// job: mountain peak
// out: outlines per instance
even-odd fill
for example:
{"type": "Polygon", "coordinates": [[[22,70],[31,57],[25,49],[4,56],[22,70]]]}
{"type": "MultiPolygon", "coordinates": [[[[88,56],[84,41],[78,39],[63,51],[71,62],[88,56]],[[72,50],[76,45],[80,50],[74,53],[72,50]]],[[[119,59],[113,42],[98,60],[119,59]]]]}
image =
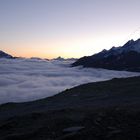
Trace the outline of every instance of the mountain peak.
{"type": "Polygon", "coordinates": [[[138,71],[140,71],[140,39],[139,39],[135,41],[133,40],[129,40],[127,43],[120,47],[112,47],[112,48],[108,50],[104,50],[98,53],[91,56],[80,58],[79,60],[72,64],[72,66],[84,65],[82,66],[86,67],[103,68],[107,69],[118,70],[138,71]]]}
{"type": "Polygon", "coordinates": [[[134,43],[135,41],[133,39],[129,40],[126,44],[125,42],[124,47],[126,45],[130,45],[134,43]]]}
{"type": "Polygon", "coordinates": [[[1,50],[0,51],[0,58],[12,58],[14,57],[10,55],[1,50]]]}
{"type": "Polygon", "coordinates": [[[132,40],[128,41],[125,45],[120,48],[124,51],[122,52],[127,52],[134,51],[140,53],[140,39],[136,40],[137,41],[132,40]]]}
{"type": "Polygon", "coordinates": [[[107,52],[107,51],[108,50],[104,49],[100,52],[104,53],[107,52]]]}

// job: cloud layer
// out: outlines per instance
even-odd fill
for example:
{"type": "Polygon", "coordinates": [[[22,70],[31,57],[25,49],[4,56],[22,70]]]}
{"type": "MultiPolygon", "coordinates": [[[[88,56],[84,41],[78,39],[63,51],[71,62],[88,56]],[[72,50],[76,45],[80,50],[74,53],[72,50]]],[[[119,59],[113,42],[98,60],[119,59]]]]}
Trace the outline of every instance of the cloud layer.
{"type": "Polygon", "coordinates": [[[12,60],[4,59],[0,59],[0,105],[1,103],[12,102],[18,102],[29,101],[46,97],[54,95],[68,88],[70,88],[81,84],[90,82],[101,81],[111,79],[115,77],[128,77],[133,76],[140,75],[139,73],[135,73],[122,71],[116,71],[100,69],[96,69],[77,67],[73,68],[69,65],[73,62],[71,61],[59,61],[55,60],[49,61],[45,60],[29,59],[18,59],[12,60]]]}

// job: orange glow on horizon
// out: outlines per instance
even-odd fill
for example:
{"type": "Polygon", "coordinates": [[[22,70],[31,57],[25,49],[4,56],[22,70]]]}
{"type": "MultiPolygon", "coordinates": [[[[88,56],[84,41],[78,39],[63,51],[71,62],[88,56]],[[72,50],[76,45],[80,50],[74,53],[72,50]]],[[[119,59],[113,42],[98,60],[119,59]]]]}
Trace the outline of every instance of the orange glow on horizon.
{"type": "Polygon", "coordinates": [[[64,38],[45,40],[38,40],[34,41],[34,40],[29,41],[23,40],[3,42],[0,42],[0,49],[14,56],[19,57],[24,57],[28,58],[33,57],[45,58],[50,59],[55,58],[60,56],[64,58],[79,58],[85,56],[93,55],[93,54],[98,52],[102,50],[103,49],[108,49],[112,47],[113,46],[117,46],[115,47],[122,45],[128,41],[125,34],[121,36],[120,37],[120,33],[117,34],[119,35],[113,36],[102,35],[102,37],[98,38],[94,36],[82,36],[78,38],[64,38]]]}

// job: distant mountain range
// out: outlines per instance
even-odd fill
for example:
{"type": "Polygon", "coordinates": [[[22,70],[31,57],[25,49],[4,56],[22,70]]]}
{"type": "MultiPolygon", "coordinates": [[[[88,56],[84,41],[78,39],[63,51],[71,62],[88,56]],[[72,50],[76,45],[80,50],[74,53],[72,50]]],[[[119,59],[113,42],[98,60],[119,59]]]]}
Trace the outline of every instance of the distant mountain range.
{"type": "Polygon", "coordinates": [[[82,65],[84,67],[102,68],[113,70],[118,70],[135,71],[140,72],[140,39],[136,40],[137,41],[131,40],[127,42],[127,43],[120,47],[113,47],[109,50],[104,50],[98,53],[91,56],[86,56],[79,59],[74,63],[73,62],[72,66],[77,66],[82,65]]]}
{"type": "Polygon", "coordinates": [[[52,59],[54,60],[63,61],[67,60],[66,61],[68,60],[72,61],[76,61],[78,59],[74,58],[66,58],[66,59],[59,56],[59,57],[52,59]]]}
{"type": "MultiPolygon", "coordinates": [[[[14,57],[11,55],[5,52],[0,50],[0,58],[6,58],[10,59],[23,58],[21,57],[14,57]]],[[[75,61],[78,59],[74,58],[68,58],[66,59],[59,56],[60,57],[58,57],[51,60],[65,61],[75,61]]],[[[29,59],[42,60],[44,59],[37,57],[32,57],[29,59]]],[[[45,59],[43,60],[48,60],[49,62],[49,59],[45,59]]]]}
{"type": "Polygon", "coordinates": [[[0,50],[0,58],[15,58],[13,56],[6,53],[0,50]]]}

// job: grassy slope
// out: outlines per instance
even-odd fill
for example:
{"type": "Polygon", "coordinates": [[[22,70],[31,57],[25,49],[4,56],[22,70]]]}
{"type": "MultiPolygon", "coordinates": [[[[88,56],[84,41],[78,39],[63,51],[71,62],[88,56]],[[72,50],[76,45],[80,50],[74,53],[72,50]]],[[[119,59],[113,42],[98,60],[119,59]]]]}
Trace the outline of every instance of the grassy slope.
{"type": "Polygon", "coordinates": [[[135,77],[133,78],[115,79],[108,81],[103,82],[91,83],[79,86],[65,91],[59,94],[52,97],[32,102],[16,104],[11,103],[2,105],[0,107],[0,137],[2,140],[9,139],[14,139],[18,140],[27,139],[41,140],[52,139],[96,139],[118,140],[123,139],[139,139],[140,137],[139,130],[140,132],[140,77],[135,77]],[[63,131],[66,128],[73,127],[78,126],[84,128],[78,131],[67,133],[63,131]]]}

